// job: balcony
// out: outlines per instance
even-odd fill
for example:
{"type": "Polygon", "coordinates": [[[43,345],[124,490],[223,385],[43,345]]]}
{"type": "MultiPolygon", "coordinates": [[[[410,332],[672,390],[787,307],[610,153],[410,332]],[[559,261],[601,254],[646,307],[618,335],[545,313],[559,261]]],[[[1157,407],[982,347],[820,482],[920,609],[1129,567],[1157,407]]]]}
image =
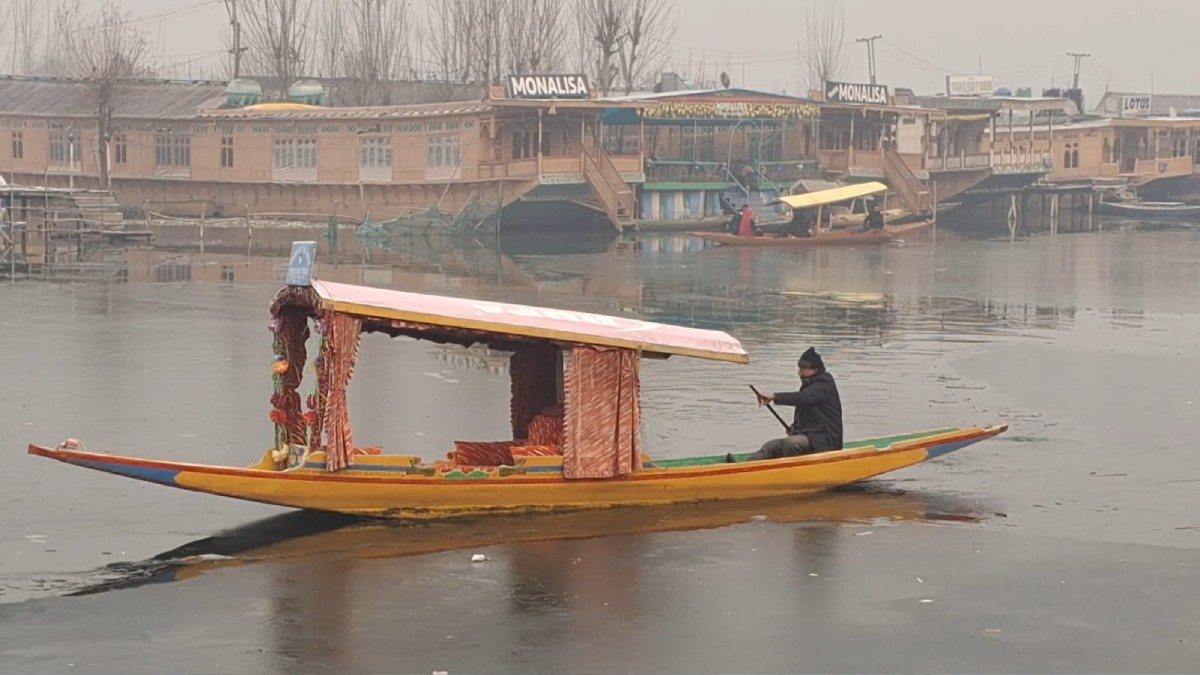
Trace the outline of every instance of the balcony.
{"type": "Polygon", "coordinates": [[[1137,177],[1146,179],[1153,178],[1175,177],[1193,174],[1193,159],[1189,157],[1173,157],[1175,158],[1141,159],[1136,161],[1133,173],[1137,177]]]}
{"type": "Polygon", "coordinates": [[[926,160],[928,170],[935,171],[973,170],[990,168],[992,164],[990,154],[964,154],[954,157],[931,157],[926,160]]]}
{"type": "MultiPolygon", "coordinates": [[[[539,171],[539,158],[525,158],[496,163],[481,163],[477,174],[480,179],[500,178],[535,179],[544,184],[580,184],[584,183],[582,160],[580,156],[543,156],[540,162],[541,170],[539,171]]],[[[609,160],[627,183],[639,183],[645,180],[641,167],[641,157],[637,155],[631,156],[610,155],[609,160]]]]}

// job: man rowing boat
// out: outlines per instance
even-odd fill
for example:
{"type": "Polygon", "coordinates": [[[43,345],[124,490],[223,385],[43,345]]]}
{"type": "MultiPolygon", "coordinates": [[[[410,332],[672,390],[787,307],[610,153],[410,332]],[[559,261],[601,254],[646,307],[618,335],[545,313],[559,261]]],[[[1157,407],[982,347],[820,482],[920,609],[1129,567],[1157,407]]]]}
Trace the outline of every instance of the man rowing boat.
{"type": "MultiPolygon", "coordinates": [[[[821,356],[810,346],[798,360],[798,369],[802,384],[799,391],[769,394],[757,394],[760,406],[771,403],[795,407],[794,419],[787,437],[768,441],[746,461],[781,458],[843,449],[842,412],[839,393],[833,376],[826,370],[821,356]]],[[[730,462],[735,461],[731,453],[726,459],[730,462]]]]}

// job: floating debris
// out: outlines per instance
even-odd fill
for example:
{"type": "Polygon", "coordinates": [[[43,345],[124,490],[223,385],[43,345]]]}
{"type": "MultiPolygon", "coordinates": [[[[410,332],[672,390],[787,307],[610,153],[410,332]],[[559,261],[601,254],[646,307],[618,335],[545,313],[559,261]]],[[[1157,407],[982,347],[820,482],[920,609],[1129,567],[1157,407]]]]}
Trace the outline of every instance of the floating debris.
{"type": "Polygon", "coordinates": [[[471,560],[472,563],[481,563],[487,561],[487,555],[480,553],[472,555],[471,560]]]}

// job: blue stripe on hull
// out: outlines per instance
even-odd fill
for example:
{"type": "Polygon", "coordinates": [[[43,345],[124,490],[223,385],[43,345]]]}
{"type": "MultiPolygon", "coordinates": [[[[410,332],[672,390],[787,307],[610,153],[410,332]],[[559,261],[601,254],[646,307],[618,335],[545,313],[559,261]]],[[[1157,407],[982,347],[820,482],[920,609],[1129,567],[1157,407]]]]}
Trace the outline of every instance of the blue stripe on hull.
{"type": "Polygon", "coordinates": [[[946,455],[950,453],[977,443],[980,439],[973,439],[969,440],[932,446],[928,448],[928,459],[932,459],[946,455]]]}
{"type": "Polygon", "coordinates": [[[71,463],[81,466],[98,470],[156,483],[173,486],[177,485],[175,479],[180,472],[176,470],[151,468],[82,460],[73,460],[71,463]]]}

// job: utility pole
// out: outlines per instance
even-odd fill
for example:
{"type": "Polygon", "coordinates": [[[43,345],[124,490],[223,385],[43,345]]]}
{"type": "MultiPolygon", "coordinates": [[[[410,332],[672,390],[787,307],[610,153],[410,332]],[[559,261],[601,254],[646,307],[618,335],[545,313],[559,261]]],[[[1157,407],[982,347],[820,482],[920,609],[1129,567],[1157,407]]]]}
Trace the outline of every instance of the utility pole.
{"type": "Polygon", "coordinates": [[[1086,53],[1068,52],[1067,55],[1074,58],[1073,89],[1079,89],[1080,66],[1082,59],[1090,57],[1090,53],[1086,53]]]}
{"type": "Polygon", "coordinates": [[[876,71],[875,60],[874,41],[881,38],[883,35],[876,35],[869,37],[855,39],[859,43],[867,43],[868,59],[870,81],[871,86],[876,84],[876,71]]]}
{"type": "Polygon", "coordinates": [[[230,52],[233,57],[233,79],[239,78],[241,74],[240,65],[242,54],[247,49],[241,45],[241,29],[237,10],[238,0],[224,0],[228,12],[230,16],[230,21],[232,28],[233,43],[230,52]]]}

